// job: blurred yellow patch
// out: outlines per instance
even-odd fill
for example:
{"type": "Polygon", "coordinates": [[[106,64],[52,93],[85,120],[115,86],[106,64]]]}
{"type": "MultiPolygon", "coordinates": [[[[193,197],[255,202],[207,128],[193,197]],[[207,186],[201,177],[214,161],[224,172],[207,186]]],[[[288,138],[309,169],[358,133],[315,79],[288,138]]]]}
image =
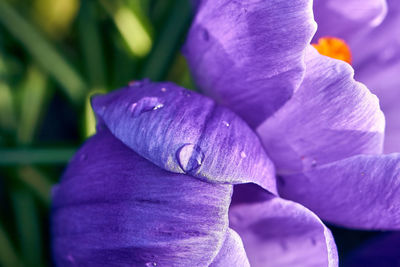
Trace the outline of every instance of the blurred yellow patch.
{"type": "Polygon", "coordinates": [[[46,32],[53,38],[59,38],[64,36],[69,29],[76,16],[79,9],[80,4],[80,0],[35,0],[34,5],[35,18],[46,32]]]}
{"type": "Polygon", "coordinates": [[[312,44],[318,51],[321,54],[326,56],[344,61],[350,64],[351,64],[352,58],[351,51],[349,47],[344,40],[338,38],[332,37],[324,37],[319,39],[317,44],[312,44]]]}
{"type": "Polygon", "coordinates": [[[150,52],[153,42],[151,35],[150,22],[148,21],[141,8],[138,1],[128,2],[130,1],[112,0],[114,1],[106,0],[100,0],[100,2],[106,11],[112,18],[118,30],[130,51],[135,57],[144,57],[150,52]]]}

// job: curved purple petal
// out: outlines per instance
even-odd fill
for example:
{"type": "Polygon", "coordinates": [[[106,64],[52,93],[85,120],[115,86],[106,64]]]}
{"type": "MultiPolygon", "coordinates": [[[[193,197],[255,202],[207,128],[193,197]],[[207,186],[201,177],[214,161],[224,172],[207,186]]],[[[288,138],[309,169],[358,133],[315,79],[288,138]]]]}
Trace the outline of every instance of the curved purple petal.
{"type": "Polygon", "coordinates": [[[370,241],[358,250],[353,253],[343,264],[344,267],[368,267],[385,266],[389,267],[391,266],[395,267],[400,265],[400,255],[399,251],[400,245],[400,233],[396,232],[396,233],[385,234],[385,235],[370,241]]]}
{"type": "Polygon", "coordinates": [[[184,52],[197,85],[207,94],[211,96],[218,102],[229,107],[247,121],[251,127],[255,127],[281,107],[292,95],[301,82],[304,74],[304,51],[315,31],[316,26],[312,15],[312,0],[296,0],[288,1],[284,0],[262,1],[247,0],[243,1],[217,0],[201,1],[184,47],[184,52]]]}
{"type": "Polygon", "coordinates": [[[338,37],[347,40],[358,34],[362,31],[368,28],[375,27],[381,23],[385,17],[387,12],[387,5],[385,0],[364,0],[361,4],[359,0],[314,0],[314,11],[315,19],[318,25],[318,29],[313,39],[314,42],[317,42],[319,38],[326,36],[338,37]]]}
{"type": "Polygon", "coordinates": [[[381,25],[361,37],[351,39],[351,43],[354,51],[354,67],[356,71],[356,78],[367,85],[373,93],[377,95],[380,100],[380,104],[385,115],[386,119],[386,123],[384,149],[384,153],[400,152],[400,107],[399,103],[400,97],[400,77],[399,73],[400,67],[400,2],[395,0],[388,1],[389,8],[387,16],[381,25]]]}
{"type": "MultiPolygon", "coordinates": [[[[263,194],[258,198],[264,201],[252,201],[249,203],[243,203],[232,206],[229,211],[230,225],[241,237],[251,266],[277,266],[281,267],[288,266],[327,266],[331,267],[338,266],[338,260],[336,246],[330,231],[324,225],[315,214],[299,204],[270,195],[266,191],[260,192],[262,189],[253,189],[252,195],[263,194]]],[[[240,185],[235,187],[235,195],[238,187],[245,187],[250,185],[240,185]]]]}
{"type": "Polygon", "coordinates": [[[52,231],[53,257],[57,265],[64,266],[208,266],[217,255],[224,241],[228,225],[228,210],[233,186],[224,184],[210,184],[186,175],[173,173],[163,170],[140,156],[124,145],[107,130],[103,130],[87,141],[71,162],[60,184],[54,191],[52,213],[52,231]]]}
{"type": "Polygon", "coordinates": [[[363,84],[356,82],[353,78],[353,70],[347,63],[320,55],[314,48],[310,47],[306,55],[306,64],[307,68],[306,75],[302,84],[291,100],[286,103],[283,107],[256,129],[270,157],[276,166],[278,173],[282,174],[295,173],[308,170],[316,166],[342,159],[356,154],[376,154],[381,153],[382,149],[384,126],[384,116],[380,109],[378,100],[363,84]]]}
{"type": "Polygon", "coordinates": [[[314,212],[322,219],[335,224],[352,228],[385,230],[400,229],[400,154],[390,154],[388,155],[358,155],[339,161],[317,167],[302,174],[286,175],[282,178],[279,189],[283,197],[299,202],[314,212]]]}
{"type": "Polygon", "coordinates": [[[239,235],[233,230],[229,228],[226,235],[226,238],[221,249],[216,257],[212,263],[209,267],[225,267],[227,266],[250,267],[250,265],[245,252],[242,241],[239,235]]]}
{"type": "Polygon", "coordinates": [[[185,173],[211,182],[224,183],[231,183],[256,182],[272,192],[276,192],[274,166],[266,154],[258,137],[247,125],[244,121],[228,109],[218,106],[210,99],[170,83],[160,83],[140,82],[135,85],[104,95],[95,97],[92,101],[94,111],[117,138],[140,155],[144,157],[163,169],[177,173],[185,173]]]}

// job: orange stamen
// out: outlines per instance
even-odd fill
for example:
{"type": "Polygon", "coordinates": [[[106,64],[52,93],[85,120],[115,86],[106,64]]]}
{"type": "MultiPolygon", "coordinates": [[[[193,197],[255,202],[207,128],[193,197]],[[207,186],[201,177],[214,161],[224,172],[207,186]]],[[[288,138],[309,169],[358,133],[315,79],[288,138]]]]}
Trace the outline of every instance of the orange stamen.
{"type": "Polygon", "coordinates": [[[312,44],[318,51],[321,54],[326,56],[344,61],[350,64],[352,60],[351,51],[349,47],[344,40],[338,38],[332,37],[323,37],[318,40],[318,44],[312,44]]]}

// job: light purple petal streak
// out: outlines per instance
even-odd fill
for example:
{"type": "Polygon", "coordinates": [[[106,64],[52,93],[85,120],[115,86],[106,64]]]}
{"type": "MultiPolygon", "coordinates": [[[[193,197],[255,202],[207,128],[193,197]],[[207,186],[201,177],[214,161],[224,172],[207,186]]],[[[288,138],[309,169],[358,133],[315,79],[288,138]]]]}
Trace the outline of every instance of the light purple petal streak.
{"type": "Polygon", "coordinates": [[[226,235],[226,238],[221,249],[211,265],[208,267],[224,267],[229,266],[246,267],[250,267],[250,265],[245,252],[242,241],[239,235],[233,230],[229,228],[226,235]]]}
{"type": "Polygon", "coordinates": [[[283,176],[279,187],[282,197],[287,197],[302,204],[312,210],[322,219],[335,224],[348,227],[363,229],[400,230],[400,153],[385,155],[358,155],[312,169],[301,174],[287,175],[283,176]]]}
{"type": "Polygon", "coordinates": [[[320,55],[311,45],[306,55],[307,70],[303,83],[292,99],[288,102],[270,118],[256,129],[270,157],[273,161],[279,174],[285,174],[296,173],[309,170],[315,167],[358,154],[377,154],[382,153],[384,125],[384,116],[380,109],[378,100],[363,84],[356,82],[353,78],[353,69],[347,63],[320,55]]]}
{"type": "Polygon", "coordinates": [[[253,0],[238,1],[224,0],[207,0],[201,2],[187,38],[183,51],[187,59],[196,83],[202,91],[209,95],[218,102],[230,108],[247,121],[251,127],[255,127],[281,107],[292,95],[302,81],[304,73],[304,51],[316,29],[316,25],[313,19],[312,6],[312,0],[273,0],[269,1],[253,0]]]}

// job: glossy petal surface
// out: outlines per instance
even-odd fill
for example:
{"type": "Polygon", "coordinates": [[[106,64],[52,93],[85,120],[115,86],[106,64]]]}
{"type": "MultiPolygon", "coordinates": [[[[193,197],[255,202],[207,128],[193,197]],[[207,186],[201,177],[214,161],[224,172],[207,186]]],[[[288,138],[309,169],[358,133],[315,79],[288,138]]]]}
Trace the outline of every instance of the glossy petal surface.
{"type": "Polygon", "coordinates": [[[383,144],[384,117],[379,107],[378,99],[362,84],[357,82],[353,79],[353,70],[347,63],[320,55],[314,48],[310,47],[306,56],[307,71],[303,83],[292,99],[285,104],[282,108],[260,126],[257,131],[263,142],[268,154],[274,162],[278,173],[282,174],[295,173],[308,170],[318,165],[324,164],[362,153],[369,154],[377,154],[381,152],[383,144]]]}
{"type": "Polygon", "coordinates": [[[71,162],[59,186],[55,188],[53,198],[52,220],[53,258],[58,266],[79,266],[83,265],[98,266],[208,266],[218,253],[225,239],[225,234],[228,228],[228,209],[231,197],[232,186],[223,184],[211,184],[186,175],[173,173],[163,170],[141,157],[112,136],[106,129],[87,141],[71,162]]]}
{"type": "Polygon", "coordinates": [[[249,181],[260,184],[271,192],[276,192],[276,188],[273,164],[267,156],[257,135],[248,127],[246,123],[231,111],[216,104],[210,99],[179,87],[171,83],[152,83],[143,81],[133,86],[113,92],[109,94],[95,97],[92,102],[93,107],[97,115],[107,126],[116,137],[137,153],[162,168],[177,173],[186,173],[201,179],[218,183],[241,183],[249,181]]]}
{"type": "Polygon", "coordinates": [[[318,218],[315,214],[299,204],[273,196],[269,194],[258,186],[245,184],[247,185],[243,185],[235,186],[233,199],[235,203],[230,209],[229,213],[230,221],[230,225],[241,237],[251,266],[277,266],[281,267],[290,266],[317,266],[321,267],[326,266],[332,267],[338,265],[336,246],[330,232],[318,218]],[[246,202],[245,199],[250,200],[246,202]]]}
{"type": "Polygon", "coordinates": [[[233,230],[229,228],[226,235],[226,238],[221,249],[211,265],[208,267],[222,267],[231,266],[250,267],[250,265],[245,252],[242,241],[239,235],[233,230]]]}
{"type": "Polygon", "coordinates": [[[358,34],[360,34],[369,28],[379,25],[383,20],[387,12],[387,5],[385,0],[365,0],[361,2],[358,0],[314,0],[314,11],[315,19],[318,25],[318,30],[312,42],[316,42],[320,37],[329,36],[338,37],[347,40],[358,34]]]}
{"type": "Polygon", "coordinates": [[[227,106],[233,110],[248,122],[250,126],[255,127],[278,109],[290,98],[301,82],[304,74],[304,51],[316,29],[312,11],[312,0],[294,0],[290,1],[282,0],[265,1],[255,0],[236,1],[224,0],[202,1],[188,35],[184,50],[196,82],[200,89],[220,103],[227,106]]]}
{"type": "Polygon", "coordinates": [[[358,155],[322,166],[318,166],[301,174],[284,176],[279,188],[282,196],[302,204],[312,210],[322,219],[335,224],[353,228],[390,230],[391,229],[400,229],[400,154],[390,154],[388,155],[358,155]]]}

